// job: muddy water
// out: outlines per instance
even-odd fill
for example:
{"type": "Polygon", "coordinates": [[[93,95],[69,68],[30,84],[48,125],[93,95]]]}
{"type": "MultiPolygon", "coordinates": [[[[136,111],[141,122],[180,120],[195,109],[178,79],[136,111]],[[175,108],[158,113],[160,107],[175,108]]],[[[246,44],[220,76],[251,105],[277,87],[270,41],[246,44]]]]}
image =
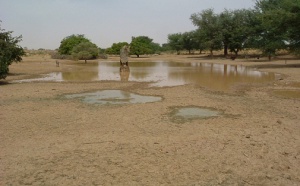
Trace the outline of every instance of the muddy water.
{"type": "Polygon", "coordinates": [[[221,116],[223,113],[220,111],[215,110],[210,108],[194,107],[183,107],[179,108],[174,108],[170,115],[172,120],[175,122],[181,122],[179,123],[185,122],[190,120],[199,119],[205,119],[213,117],[221,116]]]}
{"type": "Polygon", "coordinates": [[[130,63],[130,72],[120,74],[119,67],[119,63],[115,62],[102,62],[84,65],[84,64],[77,65],[73,67],[69,71],[48,74],[43,78],[31,80],[20,80],[23,81],[99,81],[103,80],[126,81],[153,82],[151,86],[156,86],[160,87],[167,86],[174,86],[188,84],[194,84],[214,90],[228,90],[231,86],[242,83],[263,83],[272,81],[276,78],[274,73],[262,72],[246,67],[239,65],[212,64],[192,62],[194,63],[181,63],[157,61],[155,62],[134,62],[130,63]]]}
{"type": "Polygon", "coordinates": [[[89,93],[85,93],[75,94],[65,95],[65,98],[72,99],[79,99],[86,103],[92,104],[109,105],[116,105],[129,104],[146,103],[160,101],[163,99],[161,97],[153,96],[145,96],[132,93],[119,90],[101,90],[103,91],[98,91],[89,93]]]}

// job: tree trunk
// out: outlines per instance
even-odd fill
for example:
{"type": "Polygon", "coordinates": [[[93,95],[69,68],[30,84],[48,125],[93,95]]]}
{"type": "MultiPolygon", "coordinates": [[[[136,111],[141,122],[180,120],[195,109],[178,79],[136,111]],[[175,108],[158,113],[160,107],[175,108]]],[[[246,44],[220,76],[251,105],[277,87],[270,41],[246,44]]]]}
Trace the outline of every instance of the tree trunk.
{"type": "Polygon", "coordinates": [[[227,56],[228,54],[228,45],[226,44],[224,44],[224,56],[227,56]]]}
{"type": "Polygon", "coordinates": [[[87,60],[85,58],[85,63],[87,63],[87,60]]]}

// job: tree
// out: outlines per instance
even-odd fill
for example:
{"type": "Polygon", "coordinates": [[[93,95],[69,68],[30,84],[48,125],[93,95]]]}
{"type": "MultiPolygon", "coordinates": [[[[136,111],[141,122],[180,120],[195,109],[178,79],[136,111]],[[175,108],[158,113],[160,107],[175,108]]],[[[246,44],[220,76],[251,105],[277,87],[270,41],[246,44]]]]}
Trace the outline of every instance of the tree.
{"type": "Polygon", "coordinates": [[[165,51],[171,51],[172,49],[169,44],[170,43],[164,43],[163,45],[162,43],[161,51],[167,52],[165,51]]]}
{"type": "Polygon", "coordinates": [[[285,5],[286,15],[286,20],[284,25],[282,26],[287,26],[286,28],[289,45],[290,50],[295,53],[299,55],[300,53],[300,21],[299,23],[300,17],[300,2],[299,0],[293,1],[289,0],[291,1],[286,1],[286,7],[285,5]]]}
{"type": "Polygon", "coordinates": [[[128,45],[128,43],[126,42],[120,42],[118,43],[113,43],[111,47],[106,49],[106,53],[109,54],[119,55],[120,53],[121,48],[126,45],[128,45]]]}
{"type": "Polygon", "coordinates": [[[132,37],[132,40],[130,46],[130,52],[138,57],[142,54],[152,54],[156,51],[154,51],[152,39],[146,36],[140,36],[136,37],[132,37]]]}
{"type": "Polygon", "coordinates": [[[261,21],[262,31],[259,38],[263,44],[261,48],[265,53],[275,54],[276,50],[286,48],[290,49],[292,51],[300,51],[300,35],[299,37],[300,29],[300,25],[299,21],[300,17],[300,0],[256,0],[256,8],[259,13],[259,18],[261,21]]]}
{"type": "Polygon", "coordinates": [[[99,54],[99,50],[97,46],[94,44],[90,42],[83,42],[81,43],[80,43],[74,47],[73,47],[72,51],[72,55],[75,59],[84,60],[85,60],[85,64],[86,63],[88,59],[93,59],[97,58],[99,54]]]}
{"type": "Polygon", "coordinates": [[[180,50],[184,49],[183,48],[182,35],[181,33],[177,33],[173,34],[169,34],[168,37],[168,44],[171,49],[176,50],[176,51],[178,55],[180,54],[180,50]]]}
{"type": "Polygon", "coordinates": [[[253,19],[256,15],[253,10],[241,9],[232,11],[227,10],[223,11],[220,15],[220,22],[222,31],[221,31],[223,38],[222,36],[224,51],[224,55],[227,56],[228,54],[228,49],[236,55],[238,55],[238,52],[244,48],[244,45],[248,38],[256,31],[252,28],[254,28],[253,19]]]}
{"type": "Polygon", "coordinates": [[[202,51],[208,48],[207,45],[207,43],[205,41],[205,36],[206,35],[202,34],[200,29],[196,29],[198,30],[193,31],[193,39],[194,49],[200,50],[199,51],[201,55],[202,51]]]}
{"type": "Polygon", "coordinates": [[[198,26],[198,30],[197,30],[199,37],[204,40],[203,41],[207,47],[210,51],[212,57],[214,50],[218,50],[222,48],[222,36],[220,23],[220,19],[219,15],[215,14],[213,10],[212,9],[208,9],[198,13],[192,14],[190,18],[195,26],[198,26]]]}
{"type": "Polygon", "coordinates": [[[6,78],[9,71],[9,65],[11,65],[13,61],[14,62],[19,62],[22,60],[22,56],[26,54],[25,53],[22,47],[17,44],[22,40],[22,36],[14,37],[10,34],[12,34],[12,31],[5,31],[3,28],[2,30],[0,25],[0,79],[4,79],[6,78]]]}
{"type": "Polygon", "coordinates": [[[197,41],[195,37],[195,31],[190,31],[192,32],[184,32],[182,35],[182,39],[181,37],[183,49],[185,49],[189,51],[189,54],[191,54],[191,50],[195,48],[196,46],[197,48],[197,44],[196,41],[197,41]]]}
{"type": "Polygon", "coordinates": [[[160,44],[158,43],[151,42],[152,54],[160,54],[160,53],[162,50],[162,48],[160,44]]]}
{"type": "Polygon", "coordinates": [[[61,42],[58,52],[63,55],[71,55],[73,48],[77,45],[83,42],[90,42],[90,40],[84,37],[86,36],[82,35],[73,35],[75,34],[68,36],[64,38],[61,42]]]}

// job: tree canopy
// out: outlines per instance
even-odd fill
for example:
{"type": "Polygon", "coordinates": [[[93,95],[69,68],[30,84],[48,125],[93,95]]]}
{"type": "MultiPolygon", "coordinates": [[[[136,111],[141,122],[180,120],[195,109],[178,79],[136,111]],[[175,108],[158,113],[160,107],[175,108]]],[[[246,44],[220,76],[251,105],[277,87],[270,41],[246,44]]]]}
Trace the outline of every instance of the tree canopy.
{"type": "Polygon", "coordinates": [[[73,47],[72,52],[71,52],[73,57],[76,59],[83,60],[85,60],[85,64],[87,62],[86,60],[90,59],[94,59],[98,57],[99,53],[99,51],[98,47],[94,44],[90,42],[82,42],[77,45],[73,47]]]}
{"type": "Polygon", "coordinates": [[[74,59],[81,60],[85,60],[85,62],[89,59],[94,59],[98,57],[101,49],[98,48],[96,44],[93,43],[83,35],[74,35],[74,34],[64,38],[61,42],[58,52],[62,55],[70,55],[74,59]]]}
{"type": "Polygon", "coordinates": [[[175,33],[173,34],[169,34],[168,37],[168,44],[170,48],[177,51],[177,54],[180,54],[180,50],[184,49],[183,48],[182,35],[181,33],[175,33]]]}
{"type": "Polygon", "coordinates": [[[218,15],[214,13],[213,9],[208,9],[199,13],[193,14],[191,16],[192,23],[196,26],[198,26],[198,31],[199,35],[203,40],[203,41],[212,54],[214,50],[218,50],[222,48],[222,37],[220,20],[218,15]]]}
{"type": "Polygon", "coordinates": [[[22,40],[22,36],[14,37],[10,34],[12,34],[12,31],[5,31],[5,30],[1,28],[1,24],[0,26],[0,79],[4,79],[6,78],[9,71],[9,65],[11,65],[13,61],[14,62],[19,62],[22,60],[22,56],[26,54],[25,53],[22,47],[17,44],[22,40]]]}
{"type": "Polygon", "coordinates": [[[212,53],[213,51],[223,49],[225,57],[230,52],[234,52],[236,56],[242,49],[249,48],[259,49],[265,54],[270,56],[275,54],[279,49],[286,49],[299,55],[300,49],[300,0],[256,0],[256,6],[252,9],[225,10],[220,13],[215,13],[213,9],[207,9],[191,15],[190,19],[195,26],[199,28],[191,32],[168,34],[168,46],[179,53],[181,49],[190,51],[194,49],[208,50],[212,53]]]}
{"type": "Polygon", "coordinates": [[[132,40],[130,44],[130,52],[138,57],[143,54],[154,54],[154,53],[159,51],[161,47],[160,46],[159,44],[153,42],[153,39],[152,39],[147,36],[139,36],[137,37],[132,37],[132,40]]]}
{"type": "Polygon", "coordinates": [[[82,35],[73,35],[75,34],[68,36],[64,38],[61,42],[58,52],[61,54],[66,55],[71,55],[72,53],[73,48],[77,45],[83,42],[90,42],[90,40],[84,37],[86,36],[82,35]]]}
{"type": "Polygon", "coordinates": [[[260,43],[262,43],[261,47],[264,52],[274,54],[276,50],[285,48],[295,52],[300,51],[300,21],[300,0],[257,0],[256,7],[257,12],[258,10],[258,16],[261,21],[261,31],[257,34],[259,39],[260,43]]]}
{"type": "Polygon", "coordinates": [[[111,47],[106,49],[106,51],[104,51],[108,54],[110,54],[119,55],[120,53],[120,51],[123,46],[128,45],[128,43],[126,42],[120,42],[118,43],[113,43],[111,47]]]}

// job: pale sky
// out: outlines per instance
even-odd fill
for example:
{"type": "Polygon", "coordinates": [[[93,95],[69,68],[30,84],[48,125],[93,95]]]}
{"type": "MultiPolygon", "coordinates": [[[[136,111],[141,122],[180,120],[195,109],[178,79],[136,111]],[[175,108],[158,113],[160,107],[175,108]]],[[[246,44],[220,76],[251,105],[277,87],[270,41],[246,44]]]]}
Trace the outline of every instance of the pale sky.
{"type": "Polygon", "coordinates": [[[22,47],[27,47],[30,49],[37,49],[41,48],[48,49],[55,49],[59,47],[61,40],[67,36],[74,34],[83,34],[94,43],[101,48],[109,48],[113,43],[122,42],[126,42],[131,43],[131,36],[147,36],[153,39],[154,42],[162,44],[167,42],[167,35],[173,33],[185,32],[197,29],[193,25],[190,19],[190,15],[212,7],[217,14],[225,9],[232,10],[246,8],[253,8],[255,4],[255,0],[0,0],[0,12],[1,28],[7,31],[13,31],[13,36],[23,35],[23,41],[20,43],[22,47]]]}

